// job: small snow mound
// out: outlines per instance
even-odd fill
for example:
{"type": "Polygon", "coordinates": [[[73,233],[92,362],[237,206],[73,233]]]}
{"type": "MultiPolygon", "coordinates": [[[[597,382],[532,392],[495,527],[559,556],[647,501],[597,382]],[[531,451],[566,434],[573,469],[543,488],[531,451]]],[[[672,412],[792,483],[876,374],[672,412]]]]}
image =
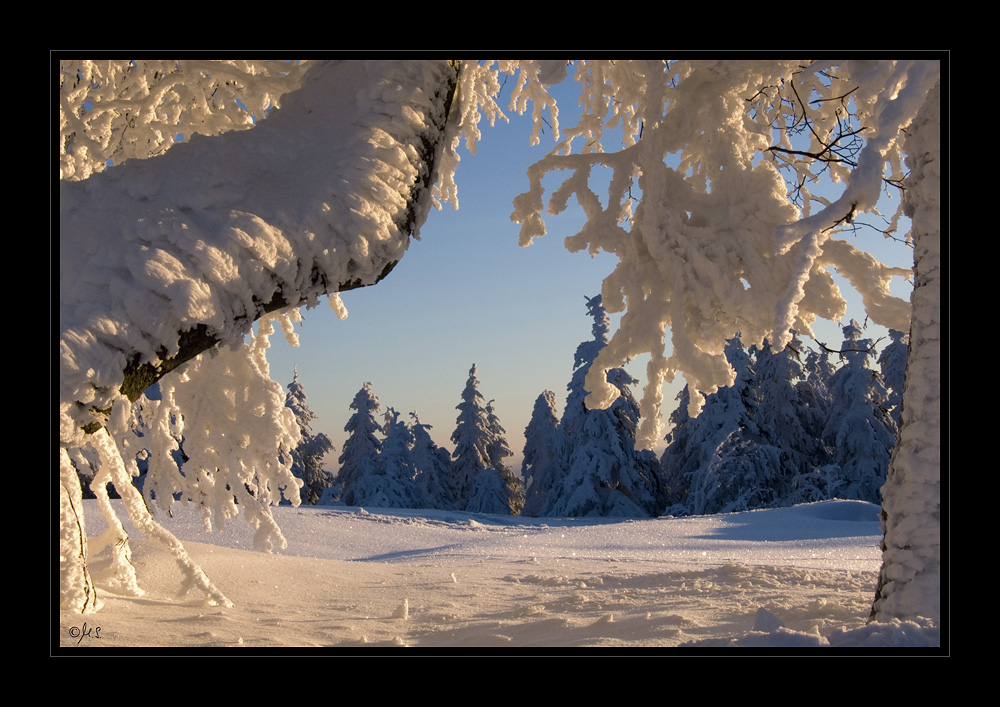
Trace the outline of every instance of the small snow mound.
{"type": "Polygon", "coordinates": [[[393,615],[393,618],[400,619],[409,619],[409,612],[408,599],[404,599],[402,603],[396,610],[393,615]]]}
{"type": "Polygon", "coordinates": [[[774,632],[781,628],[781,621],[772,613],[762,606],[757,610],[753,630],[763,632],[774,632]]]}
{"type": "Polygon", "coordinates": [[[911,621],[903,621],[896,619],[884,622],[872,622],[858,629],[839,628],[829,636],[830,645],[837,647],[937,647],[941,646],[940,628],[932,619],[918,618],[911,621]]]}

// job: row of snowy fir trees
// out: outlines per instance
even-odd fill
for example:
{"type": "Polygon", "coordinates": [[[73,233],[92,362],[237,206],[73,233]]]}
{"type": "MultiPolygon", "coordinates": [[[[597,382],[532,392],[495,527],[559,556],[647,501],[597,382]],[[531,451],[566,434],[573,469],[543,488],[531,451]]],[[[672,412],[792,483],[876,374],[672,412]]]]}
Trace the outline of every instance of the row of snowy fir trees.
{"type": "Polygon", "coordinates": [[[896,436],[908,347],[903,334],[890,329],[890,342],[877,358],[878,370],[870,368],[877,351],[856,321],[844,327],[844,340],[839,351],[805,349],[796,337],[782,352],[772,351],[768,345],[744,349],[737,335],[727,344],[727,358],[737,373],[734,384],[707,396],[701,413],[695,419],[688,416],[689,389],[678,394],[679,405],[670,418],[673,425],[661,462],[670,491],[665,514],[691,515],[738,511],[839,498],[879,502],[896,436]]]}
{"type": "Polygon", "coordinates": [[[289,387],[288,403],[301,422],[303,441],[292,468],[305,482],[302,501],[312,503],[339,500],[347,505],[406,508],[429,508],[548,517],[647,517],[731,512],[836,498],[858,499],[878,503],[895,437],[907,350],[903,334],[893,331],[873,370],[876,348],[854,320],[843,329],[845,338],[839,351],[806,349],[796,337],[783,351],[773,352],[769,346],[744,348],[737,334],[728,344],[726,355],[737,374],[733,385],[706,396],[702,412],[695,418],[688,417],[689,390],[680,393],[663,457],[635,446],[640,409],[630,387],[638,382],[621,367],[607,372],[608,380],[620,391],[617,400],[606,410],[586,408],[585,379],[600,350],[607,345],[610,323],[600,296],[586,300],[594,337],[578,345],[563,415],[557,416],[555,395],[549,390],[539,395],[526,430],[520,479],[503,461],[512,455],[491,401],[485,403],[473,365],[459,405],[453,454],[435,444],[415,413],[408,424],[390,407],[377,422],[380,404],[367,383],[350,404],[354,412],[345,429],[350,435],[339,458],[341,469],[336,477],[320,469],[321,456],[332,447],[324,435],[312,436],[307,426],[311,417],[296,379],[289,387]]]}
{"type": "MultiPolygon", "coordinates": [[[[587,410],[584,380],[600,350],[607,345],[610,323],[599,295],[586,301],[593,321],[593,338],[579,345],[562,420],[556,419],[554,394],[547,391],[540,395],[527,431],[521,478],[504,462],[512,454],[491,400],[487,403],[478,389],[477,368],[473,366],[462,394],[456,428],[450,439],[455,445],[453,453],[437,446],[414,412],[410,424],[390,407],[378,422],[381,405],[368,382],[359,390],[350,407],[354,411],[345,428],[349,435],[339,458],[340,469],[335,478],[313,466],[304,474],[300,463],[292,468],[306,483],[303,492],[319,477],[326,488],[302,501],[325,503],[338,501],[351,506],[448,509],[481,513],[544,516],[655,516],[665,507],[668,495],[659,463],[653,452],[635,448],[640,408],[629,387],[638,382],[621,367],[608,372],[608,379],[619,391],[619,398],[607,410],[587,410]]],[[[319,448],[307,425],[312,418],[296,382],[289,386],[289,401],[302,428],[303,444],[314,450],[319,448]]],[[[301,454],[304,459],[318,460],[315,455],[301,454]]]]}
{"type": "Polygon", "coordinates": [[[347,505],[392,508],[426,508],[510,515],[519,513],[523,504],[523,486],[503,460],[512,454],[491,401],[486,402],[478,389],[477,368],[473,365],[458,408],[457,426],[451,438],[455,445],[453,454],[435,444],[429,433],[430,425],[421,423],[416,413],[410,413],[411,423],[400,418],[400,412],[387,408],[381,424],[376,419],[382,407],[369,382],[359,390],[350,406],[354,412],[344,428],[349,434],[339,459],[340,471],[317,501],[322,504],[339,500],[347,505]]]}
{"type": "Polygon", "coordinates": [[[681,390],[664,453],[657,463],[651,451],[635,449],[638,408],[629,388],[635,381],[622,368],[609,371],[608,378],[621,395],[608,410],[587,410],[583,380],[601,348],[607,343],[608,321],[599,296],[587,302],[594,321],[594,339],[580,345],[562,420],[557,420],[554,395],[548,390],[538,397],[526,434],[522,473],[528,482],[524,514],[534,516],[626,516],[691,515],[742,511],[836,498],[857,499],[879,504],[896,435],[908,348],[903,333],[889,331],[891,341],[878,356],[878,370],[871,368],[877,348],[854,320],[842,329],[845,337],[840,350],[807,351],[797,337],[780,353],[767,346],[744,349],[738,335],[729,341],[726,354],[737,375],[734,384],[708,395],[698,417],[688,417],[690,391],[681,390]]]}
{"type": "MultiPolygon", "coordinates": [[[[690,391],[682,389],[662,457],[635,446],[640,409],[630,389],[637,381],[620,367],[606,374],[620,394],[613,404],[605,410],[586,408],[585,378],[602,348],[607,345],[610,323],[600,296],[586,300],[594,337],[578,345],[562,417],[557,416],[555,395],[547,390],[538,396],[526,433],[520,477],[504,461],[512,454],[492,402],[483,398],[473,365],[459,403],[453,453],[437,446],[415,412],[408,423],[391,407],[380,415],[381,405],[368,382],[355,395],[337,475],[323,469],[325,456],[335,448],[327,435],[311,431],[312,414],[296,370],[285,399],[299,426],[301,442],[290,454],[291,472],[303,481],[301,503],[397,508],[423,508],[548,517],[696,515],[747,510],[837,498],[879,502],[895,438],[908,349],[903,334],[890,330],[890,341],[875,361],[876,347],[854,320],[843,328],[845,338],[839,351],[806,349],[797,338],[779,353],[767,346],[744,348],[738,335],[728,342],[726,356],[736,373],[734,384],[706,396],[699,416],[688,416],[690,391]]],[[[75,461],[87,488],[95,463],[82,458],[75,461]]],[[[179,439],[175,454],[183,468],[183,439],[179,439]]],[[[140,454],[137,470],[140,488],[145,462],[140,454]]],[[[142,437],[142,416],[136,415],[136,435],[142,437]]]]}

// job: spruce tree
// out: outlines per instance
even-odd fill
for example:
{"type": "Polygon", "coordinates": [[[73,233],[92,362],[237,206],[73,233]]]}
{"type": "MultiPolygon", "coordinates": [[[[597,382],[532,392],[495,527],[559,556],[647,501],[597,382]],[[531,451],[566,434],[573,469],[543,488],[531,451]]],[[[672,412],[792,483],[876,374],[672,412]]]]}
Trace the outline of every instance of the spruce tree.
{"type": "Polygon", "coordinates": [[[291,451],[292,463],[291,472],[304,483],[300,491],[301,503],[314,505],[319,501],[325,490],[333,485],[334,481],[333,475],[321,467],[326,454],[334,449],[333,443],[328,436],[322,433],[312,434],[311,423],[316,417],[307,404],[307,398],[296,368],[293,376],[293,380],[287,387],[286,406],[291,409],[299,426],[301,437],[299,445],[291,451]]]}
{"type": "Polygon", "coordinates": [[[336,479],[341,491],[341,500],[347,505],[356,505],[353,487],[359,479],[373,467],[376,459],[382,448],[382,442],[378,435],[381,429],[374,416],[380,409],[379,399],[372,393],[372,383],[366,382],[356,395],[349,408],[355,411],[344,428],[350,435],[345,443],[339,459],[341,467],[336,479]]]}
{"type": "Polygon", "coordinates": [[[908,337],[904,332],[890,329],[889,334],[891,343],[885,347],[878,358],[878,362],[883,379],[888,391],[885,406],[898,429],[900,421],[901,406],[907,359],[909,354],[908,337]]]}
{"type": "Polygon", "coordinates": [[[399,420],[399,413],[390,407],[385,414],[384,439],[381,451],[370,464],[365,464],[364,471],[351,487],[349,505],[389,508],[429,508],[428,500],[417,481],[417,471],[411,456],[413,437],[411,430],[404,422],[399,420]]]}
{"type": "Polygon", "coordinates": [[[538,396],[535,402],[531,418],[525,430],[525,441],[521,472],[527,486],[525,492],[525,502],[522,514],[528,516],[538,516],[556,479],[562,478],[558,464],[561,457],[560,443],[563,439],[555,409],[555,396],[553,392],[546,390],[538,396]]]}
{"type": "Polygon", "coordinates": [[[830,378],[831,403],[829,416],[823,432],[824,440],[834,452],[833,462],[837,465],[829,491],[832,497],[863,500],[873,503],[881,503],[880,490],[885,481],[891,454],[896,439],[896,426],[886,409],[887,391],[880,374],[867,366],[874,353],[871,340],[862,337],[864,331],[856,321],[852,320],[843,330],[845,339],[840,353],[845,363],[830,378]]]}
{"type": "Polygon", "coordinates": [[[450,439],[455,443],[449,486],[453,494],[455,508],[480,512],[513,514],[520,511],[523,501],[519,483],[513,473],[504,464],[503,459],[511,454],[501,425],[492,408],[492,401],[487,405],[478,389],[477,368],[474,364],[469,372],[469,377],[462,394],[462,402],[455,408],[459,410],[456,428],[450,439]],[[500,478],[504,501],[502,509],[496,499],[498,486],[492,476],[500,478]],[[477,483],[478,477],[486,471],[488,476],[477,483]]]}
{"type": "Polygon", "coordinates": [[[689,415],[690,393],[689,385],[685,385],[674,398],[679,402],[668,418],[672,426],[665,437],[667,445],[660,459],[666,493],[667,503],[666,514],[686,514],[686,499],[690,486],[688,463],[691,458],[690,449],[695,449],[690,439],[696,431],[696,426],[688,424],[693,420],[689,415]]]}
{"type": "Polygon", "coordinates": [[[665,501],[660,467],[652,453],[635,449],[635,435],[639,417],[638,406],[629,387],[637,382],[621,367],[607,372],[607,379],[618,391],[619,395],[608,409],[587,409],[585,384],[586,376],[602,348],[607,345],[610,323],[600,295],[587,299],[588,312],[593,319],[593,339],[580,343],[575,354],[575,369],[569,385],[566,406],[558,430],[565,438],[560,450],[560,478],[554,479],[540,514],[546,516],[580,517],[589,516],[641,517],[658,515],[665,501]]]}
{"type": "Polygon", "coordinates": [[[450,439],[455,445],[451,470],[450,486],[454,495],[453,500],[456,507],[464,510],[474,493],[475,479],[480,472],[489,467],[489,436],[483,397],[478,390],[479,381],[476,377],[477,368],[475,363],[470,370],[466,385],[462,393],[462,401],[456,408],[459,412],[456,428],[450,439]]]}
{"type": "Polygon", "coordinates": [[[806,372],[802,361],[804,346],[795,333],[789,344],[782,351],[774,351],[766,338],[761,348],[754,350],[755,394],[757,401],[755,420],[772,444],[779,447],[788,458],[789,474],[809,473],[824,459],[824,452],[821,441],[808,428],[810,398],[798,384],[805,379],[806,372]]]}
{"type": "Polygon", "coordinates": [[[741,511],[779,505],[787,466],[782,450],[773,444],[768,434],[756,422],[757,404],[754,375],[750,358],[737,335],[727,342],[726,355],[737,374],[734,383],[707,396],[701,412],[696,418],[686,420],[662,458],[674,499],[681,499],[665,511],[672,515],[694,515],[741,511]]]}
{"type": "Polygon", "coordinates": [[[494,400],[489,400],[486,405],[487,428],[490,436],[490,440],[487,449],[490,467],[497,472],[507,490],[508,512],[512,515],[520,515],[524,505],[524,485],[521,479],[506,464],[505,459],[513,454],[506,439],[506,432],[501,423],[493,406],[494,400]]]}
{"type": "Polygon", "coordinates": [[[426,497],[429,508],[448,510],[454,510],[453,496],[447,485],[450,476],[451,454],[434,442],[429,433],[430,425],[421,423],[416,412],[410,412],[413,421],[410,426],[413,435],[412,456],[413,465],[417,473],[417,482],[426,497]]]}

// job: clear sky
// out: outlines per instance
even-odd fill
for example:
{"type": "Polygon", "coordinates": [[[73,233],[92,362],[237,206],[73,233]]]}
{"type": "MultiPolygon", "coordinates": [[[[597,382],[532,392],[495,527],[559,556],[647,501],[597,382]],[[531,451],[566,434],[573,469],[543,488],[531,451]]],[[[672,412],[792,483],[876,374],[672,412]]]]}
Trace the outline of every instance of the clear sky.
{"type": "MultiPolygon", "coordinates": [[[[577,232],[585,219],[574,201],[562,216],[547,219],[549,233],[526,249],[518,246],[519,225],[510,220],[513,199],[529,187],[525,170],[553,147],[551,134],[543,135],[538,147],[530,147],[531,118],[509,113],[510,124],[482,125],[483,138],[474,157],[464,149],[456,177],[460,209],[433,210],[420,235],[392,273],[378,285],[341,294],[350,316],[341,322],[325,303],[303,313],[299,348],[292,348],[276,333],[268,355],[272,378],[287,387],[296,368],[314,414],[313,431],[328,433],[338,450],[327,456],[325,467],[336,474],[353,396],[369,380],[384,409],[391,406],[409,421],[408,413],[416,410],[438,444],[450,450],[460,397],[472,365],[478,365],[479,391],[494,405],[514,455],[510,461],[519,471],[524,432],[536,398],[545,388],[554,391],[561,415],[577,345],[592,336],[584,298],[600,293],[602,281],[616,266],[615,256],[568,252],[562,240],[577,232]]],[[[866,229],[859,234],[879,246],[878,257],[894,265],[913,265],[910,250],[866,229]]],[[[570,96],[559,116],[564,126],[575,124],[576,97],[572,85],[556,94],[570,96]]],[[[675,395],[684,384],[680,377],[664,391],[663,422],[676,406],[675,395]]],[[[625,367],[641,381],[634,391],[639,398],[646,361],[639,358],[625,367]]],[[[865,319],[859,297],[850,298],[848,318],[865,319]]],[[[830,324],[825,343],[837,347],[842,339],[837,324],[830,324]]],[[[868,335],[877,339],[885,330],[869,326],[868,335]]],[[[902,283],[896,294],[909,298],[909,285],[902,283]]],[[[500,98],[505,107],[509,89],[500,98]]]]}

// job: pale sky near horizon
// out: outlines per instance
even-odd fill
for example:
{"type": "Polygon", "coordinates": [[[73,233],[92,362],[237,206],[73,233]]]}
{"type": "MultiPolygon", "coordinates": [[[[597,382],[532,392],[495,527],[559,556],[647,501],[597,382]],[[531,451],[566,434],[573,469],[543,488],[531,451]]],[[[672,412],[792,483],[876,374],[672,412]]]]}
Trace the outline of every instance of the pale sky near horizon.
{"type": "MultiPolygon", "coordinates": [[[[313,310],[302,310],[303,322],[296,327],[301,346],[292,349],[279,333],[272,336],[268,357],[272,378],[287,387],[296,368],[314,414],[313,431],[329,434],[337,450],[326,457],[325,468],[336,474],[353,396],[369,380],[384,409],[394,407],[406,421],[413,410],[430,426],[435,442],[451,451],[458,405],[472,365],[478,365],[479,390],[486,400],[492,399],[514,455],[508,462],[519,472],[524,436],[536,397],[544,390],[553,390],[561,415],[577,345],[592,336],[585,298],[600,293],[602,282],[618,261],[610,254],[569,253],[562,240],[578,231],[585,218],[574,200],[565,214],[547,219],[549,233],[525,249],[518,246],[519,225],[509,220],[514,197],[528,189],[527,168],[553,147],[551,134],[543,135],[539,146],[529,146],[531,119],[508,112],[511,124],[481,125],[483,138],[474,157],[464,150],[456,176],[460,209],[433,210],[420,235],[391,274],[378,285],[341,294],[350,316],[339,321],[324,301],[313,310]]],[[[879,248],[878,256],[893,265],[912,265],[912,252],[867,228],[858,235],[879,248]]],[[[680,376],[664,389],[663,423],[676,406],[675,395],[684,385],[680,376]]],[[[865,319],[859,296],[843,287],[850,304],[847,318],[865,319]]],[[[640,397],[646,360],[640,358],[625,367],[640,382],[633,392],[640,397]]],[[[838,346],[841,340],[838,323],[823,324],[829,346],[838,346]]],[[[563,108],[560,116],[564,125],[574,125],[575,94],[563,108]]],[[[909,285],[903,283],[894,293],[909,299],[909,285]]],[[[871,338],[884,335],[884,328],[868,327],[871,338]]],[[[498,101],[505,108],[509,90],[498,101]]]]}

